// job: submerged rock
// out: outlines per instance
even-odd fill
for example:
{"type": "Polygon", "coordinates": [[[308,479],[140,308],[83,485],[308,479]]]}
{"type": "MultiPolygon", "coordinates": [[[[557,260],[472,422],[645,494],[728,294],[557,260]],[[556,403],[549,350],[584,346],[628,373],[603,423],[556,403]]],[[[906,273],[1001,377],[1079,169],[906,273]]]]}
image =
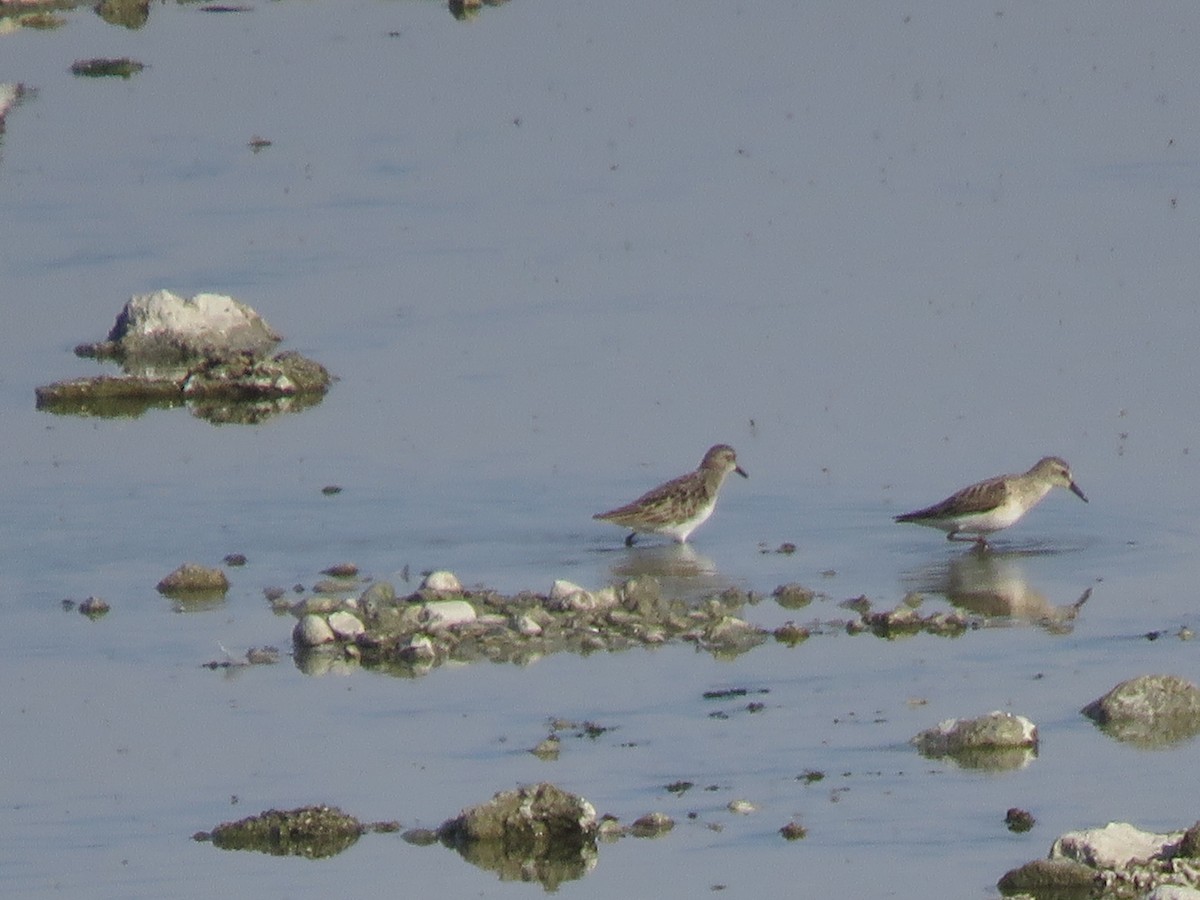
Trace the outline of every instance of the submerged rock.
{"type": "Polygon", "coordinates": [[[1096,881],[1096,871],[1086,866],[1069,860],[1054,860],[1044,859],[1033,861],[1010,871],[1001,877],[997,885],[1003,895],[1032,893],[1036,896],[1049,893],[1056,898],[1077,898],[1083,900],[1089,898],[1096,881]]]}
{"type": "Polygon", "coordinates": [[[197,416],[219,423],[260,421],[273,413],[300,409],[320,399],[333,381],[325,367],[291,351],[267,356],[281,338],[252,308],[226,295],[203,293],[187,298],[162,290],[133,297],[124,307],[105,341],[76,346],[76,355],[117,361],[125,375],[74,379],[37,388],[37,408],[61,414],[121,416],[139,415],[154,406],[190,405],[197,416]]]}
{"type": "Polygon", "coordinates": [[[233,850],[252,850],[278,856],[302,856],[313,859],[331,857],[351,846],[367,829],[360,821],[336,808],[321,805],[304,807],[286,811],[272,810],[234,822],[224,823],[214,828],[211,833],[202,832],[193,836],[197,840],[209,840],[219,848],[233,850]]]}
{"type": "Polygon", "coordinates": [[[1038,896],[1077,897],[1092,900],[1125,900],[1132,897],[1155,897],[1161,900],[1181,900],[1192,897],[1200,885],[1200,864],[1190,852],[1200,841],[1191,841],[1190,834],[1200,839],[1200,823],[1187,830],[1165,834],[1148,832],[1126,823],[1110,823],[1103,827],[1063,834],[1053,843],[1049,858],[1032,862],[1006,873],[998,883],[1003,894],[1029,892],[1038,896]]]}
{"type": "Polygon", "coordinates": [[[1016,768],[1031,760],[1038,743],[1037,728],[1031,721],[1024,717],[1000,711],[993,712],[974,719],[949,719],[916,735],[911,741],[922,755],[935,758],[949,756],[964,766],[997,770],[1016,768]]]}
{"type": "Polygon", "coordinates": [[[160,594],[173,597],[204,596],[221,595],[228,591],[229,583],[225,573],[219,569],[205,567],[194,563],[184,563],[161,580],[156,587],[160,594]]]}
{"type": "Polygon", "coordinates": [[[1193,683],[1175,675],[1147,675],[1121,682],[1103,696],[1084,707],[1081,712],[1103,727],[1104,731],[1119,740],[1149,746],[1163,746],[1180,742],[1200,733],[1200,690],[1193,683]]]}
{"type": "Polygon", "coordinates": [[[497,793],[489,802],[465,810],[439,827],[438,836],[445,845],[454,848],[467,860],[481,867],[498,872],[503,880],[537,880],[551,890],[564,881],[577,879],[595,865],[597,824],[595,810],[584,798],[566,792],[549,782],[497,793]]]}

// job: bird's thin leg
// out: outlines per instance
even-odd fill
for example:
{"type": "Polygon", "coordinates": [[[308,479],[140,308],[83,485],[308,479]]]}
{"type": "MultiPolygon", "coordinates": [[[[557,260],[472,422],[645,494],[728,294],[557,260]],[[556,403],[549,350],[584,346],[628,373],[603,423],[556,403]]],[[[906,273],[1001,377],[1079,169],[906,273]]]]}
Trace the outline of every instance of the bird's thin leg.
{"type": "Polygon", "coordinates": [[[624,543],[628,547],[633,547],[635,542],[637,533],[632,531],[625,539],[624,543]]]}

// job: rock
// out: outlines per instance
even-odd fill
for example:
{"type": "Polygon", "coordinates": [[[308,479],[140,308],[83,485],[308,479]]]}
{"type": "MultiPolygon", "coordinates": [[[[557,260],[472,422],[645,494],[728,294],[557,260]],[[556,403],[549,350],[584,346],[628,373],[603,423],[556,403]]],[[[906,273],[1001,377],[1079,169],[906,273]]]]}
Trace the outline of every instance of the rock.
{"type": "Polygon", "coordinates": [[[164,595],[173,596],[192,594],[224,594],[229,588],[228,579],[222,570],[204,567],[194,563],[185,563],[157,583],[157,590],[164,595]]]}
{"type": "Polygon", "coordinates": [[[522,614],[516,618],[514,625],[515,629],[523,636],[528,637],[535,637],[540,636],[543,632],[543,628],[532,615],[522,614]]]}
{"type": "Polygon", "coordinates": [[[334,631],[323,617],[315,614],[306,614],[297,624],[293,630],[293,642],[299,646],[309,648],[334,642],[336,638],[334,631]]]}
{"type": "Polygon", "coordinates": [[[330,614],[328,618],[328,626],[337,637],[346,640],[352,640],[366,631],[363,623],[356,615],[344,610],[339,610],[330,614]]]}
{"type": "Polygon", "coordinates": [[[816,596],[815,592],[797,583],[789,583],[778,587],[773,591],[772,596],[780,607],[790,609],[798,609],[809,605],[816,596]]]}
{"type": "Polygon", "coordinates": [[[1200,900],[1200,889],[1179,885],[1158,885],[1143,900],[1200,900]]]}
{"type": "MultiPolygon", "coordinates": [[[[1047,893],[1053,891],[1088,891],[1095,885],[1097,872],[1084,864],[1065,859],[1049,860],[1043,859],[1034,861],[1009,871],[999,880],[997,887],[1006,895],[1020,892],[1037,893],[1047,893]]],[[[1082,898],[1090,895],[1083,892],[1082,898]]]]}
{"type": "Polygon", "coordinates": [[[102,599],[94,596],[90,596],[79,604],[78,611],[89,618],[95,620],[107,614],[110,610],[110,605],[102,599]]]}
{"type": "Polygon", "coordinates": [[[807,835],[807,829],[802,825],[793,821],[784,826],[779,829],[781,835],[788,841],[793,841],[805,838],[807,835]]]}
{"type": "Polygon", "coordinates": [[[1176,850],[1176,856],[1186,858],[1200,858],[1200,820],[1188,828],[1176,850]]]}
{"type": "Polygon", "coordinates": [[[423,580],[420,589],[441,593],[462,593],[462,586],[458,579],[453,573],[443,570],[437,570],[429,573],[423,580]]]}
{"type": "Polygon", "coordinates": [[[199,293],[189,298],[180,297],[168,290],[159,290],[148,294],[134,295],[119,314],[104,346],[110,352],[103,354],[125,359],[133,357],[160,365],[189,359],[216,355],[222,357],[248,352],[256,356],[265,355],[282,339],[255,310],[227,295],[199,293]]]}
{"type": "Polygon", "coordinates": [[[1127,823],[1110,823],[1104,827],[1067,833],[1059,837],[1054,843],[1050,852],[1050,859],[1068,859],[1099,869],[1120,869],[1136,863],[1143,863],[1163,855],[1182,839],[1183,833],[1157,834],[1141,830],[1127,823]]]}
{"type": "Polygon", "coordinates": [[[1007,828],[1014,833],[1024,833],[1031,830],[1036,821],[1033,815],[1026,810],[1016,807],[1008,809],[1005,816],[1005,823],[1007,828]]]}
{"type": "Polygon", "coordinates": [[[535,785],[499,792],[488,802],[462,811],[458,816],[446,821],[438,828],[439,838],[451,845],[478,842],[501,842],[507,846],[550,849],[558,844],[575,845],[588,842],[594,835],[597,827],[595,810],[585,799],[569,793],[552,784],[544,782],[535,785]]]}
{"type": "Polygon", "coordinates": [[[548,596],[550,609],[559,610],[587,611],[596,608],[596,602],[592,595],[582,587],[569,581],[561,579],[554,581],[548,596]]]}
{"type": "Polygon", "coordinates": [[[994,711],[984,716],[971,720],[947,719],[934,728],[921,732],[913,738],[912,742],[923,755],[936,757],[974,750],[991,750],[1036,748],[1038,740],[1036,727],[1029,719],[1000,711],[994,711]]]}
{"type": "Polygon", "coordinates": [[[4,118],[9,111],[17,102],[24,91],[23,85],[19,83],[0,83],[0,125],[2,125],[4,118]]]}
{"type": "Polygon", "coordinates": [[[399,650],[398,656],[405,662],[417,664],[433,662],[437,658],[437,653],[433,643],[426,635],[415,635],[399,650]]]}
{"type": "Polygon", "coordinates": [[[194,836],[198,840],[211,840],[214,845],[223,849],[253,850],[278,856],[293,855],[316,859],[333,856],[352,845],[365,830],[364,826],[356,819],[333,807],[311,806],[286,811],[272,810],[234,822],[220,824],[210,833],[200,833],[194,836]]]}
{"type": "Polygon", "coordinates": [[[1084,707],[1081,712],[1103,727],[1107,733],[1120,740],[1152,746],[1171,744],[1191,738],[1200,732],[1200,690],[1191,682],[1175,675],[1147,675],[1121,682],[1103,696],[1084,707]]]}
{"type": "Polygon", "coordinates": [[[439,838],[477,866],[498,872],[503,880],[539,881],[550,892],[564,881],[580,878],[595,865],[597,855],[595,841],[598,828],[594,808],[585,800],[547,782],[498,793],[487,803],[465,810],[458,816],[443,823],[438,830],[439,838]]]}
{"type": "Polygon", "coordinates": [[[630,829],[631,833],[637,837],[657,837],[667,833],[674,828],[674,820],[666,814],[661,812],[653,812],[644,815],[635,820],[630,829]]]}
{"type": "Polygon", "coordinates": [[[757,811],[757,807],[752,803],[743,799],[735,799],[728,804],[727,808],[730,812],[741,815],[748,815],[757,811]]]}
{"type": "Polygon", "coordinates": [[[351,562],[341,562],[333,565],[327,568],[322,570],[322,574],[337,578],[355,578],[358,574],[358,569],[357,565],[351,562]]]}
{"type": "Polygon", "coordinates": [[[433,629],[444,629],[474,622],[478,616],[474,607],[468,602],[464,600],[443,600],[423,603],[419,619],[424,626],[433,629]]]}

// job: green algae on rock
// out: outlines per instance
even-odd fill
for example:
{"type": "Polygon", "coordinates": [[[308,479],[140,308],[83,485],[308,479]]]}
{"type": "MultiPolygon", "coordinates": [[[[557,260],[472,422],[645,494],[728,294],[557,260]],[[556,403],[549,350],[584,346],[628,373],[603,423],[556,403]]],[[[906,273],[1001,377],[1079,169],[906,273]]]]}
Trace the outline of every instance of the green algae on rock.
{"type": "Polygon", "coordinates": [[[317,805],[282,811],[272,809],[258,815],[219,825],[210,832],[199,832],[193,838],[199,841],[209,840],[218,848],[230,850],[251,850],[278,856],[301,856],[312,859],[333,857],[355,843],[369,827],[335,807],[317,805]]]}
{"type": "Polygon", "coordinates": [[[538,881],[550,891],[565,881],[578,879],[594,867],[597,858],[596,839],[598,827],[595,810],[588,801],[548,782],[496,793],[490,801],[464,810],[456,817],[446,820],[437,831],[443,844],[456,850],[472,864],[499,873],[501,880],[538,881]]]}
{"type": "Polygon", "coordinates": [[[119,77],[127,79],[144,69],[144,64],[126,57],[118,58],[95,58],[75,61],[70,68],[73,75],[84,77],[119,77]]]}
{"type": "Polygon", "coordinates": [[[105,341],[77,345],[76,356],[118,362],[125,374],[117,377],[104,375],[58,382],[35,389],[37,408],[57,414],[136,417],[153,408],[187,405],[195,415],[217,424],[256,423],[281,412],[297,412],[322,400],[334,378],[323,366],[291,350],[268,355],[281,338],[255,310],[231,297],[207,292],[184,298],[165,290],[133,296],[122,310],[105,341]]]}
{"type": "Polygon", "coordinates": [[[223,570],[205,567],[195,563],[184,563],[162,579],[156,586],[159,593],[175,598],[202,597],[225,594],[229,587],[228,579],[223,570]]]}
{"type": "Polygon", "coordinates": [[[1117,740],[1147,747],[1165,747],[1190,739],[1200,732],[1200,688],[1184,678],[1173,675],[1143,675],[1120,683],[1103,696],[1086,705],[1081,712],[1117,740]]]}

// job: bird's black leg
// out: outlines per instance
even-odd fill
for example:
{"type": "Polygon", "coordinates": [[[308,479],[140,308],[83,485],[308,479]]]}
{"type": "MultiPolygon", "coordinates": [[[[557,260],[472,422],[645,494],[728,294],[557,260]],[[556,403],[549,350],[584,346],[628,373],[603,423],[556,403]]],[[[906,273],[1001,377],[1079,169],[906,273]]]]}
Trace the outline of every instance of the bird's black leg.
{"type": "Polygon", "coordinates": [[[632,532],[625,538],[624,542],[627,547],[633,547],[636,539],[636,532],[632,532]]]}

